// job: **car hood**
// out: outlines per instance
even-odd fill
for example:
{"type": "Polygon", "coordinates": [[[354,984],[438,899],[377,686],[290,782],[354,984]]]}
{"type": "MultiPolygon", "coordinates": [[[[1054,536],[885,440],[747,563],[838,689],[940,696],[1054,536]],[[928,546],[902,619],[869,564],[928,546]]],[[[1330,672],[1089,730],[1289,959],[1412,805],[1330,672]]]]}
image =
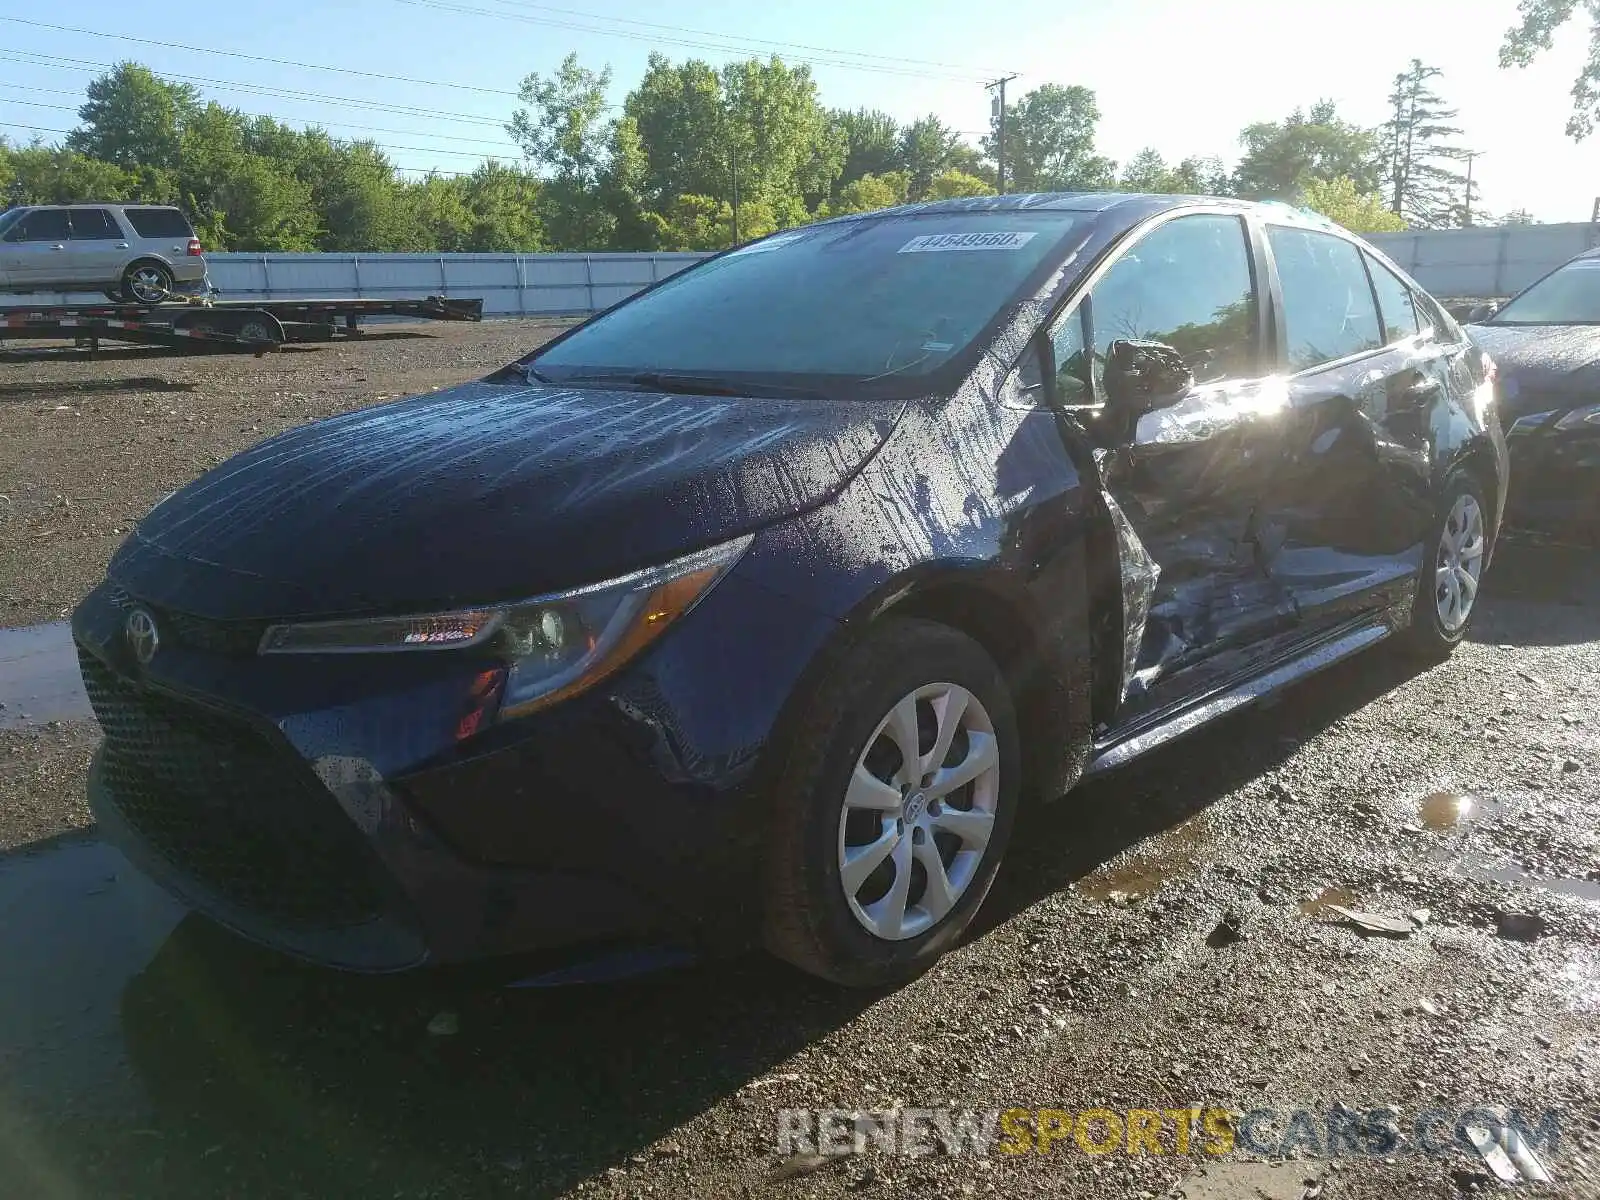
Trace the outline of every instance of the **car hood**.
{"type": "Polygon", "coordinates": [[[237,619],[416,611],[523,598],[609,578],[761,527],[824,502],[864,465],[892,430],[904,403],[710,397],[479,382],[359,411],[293,429],[227,461],[158,505],[112,560],[110,578],[136,596],[202,617],[237,619]]]}
{"type": "Polygon", "coordinates": [[[1572,406],[1600,399],[1600,326],[1517,326],[1473,325],[1467,329],[1473,340],[1491,356],[1499,368],[1501,401],[1506,413],[1513,418],[1548,409],[1572,406]]]}

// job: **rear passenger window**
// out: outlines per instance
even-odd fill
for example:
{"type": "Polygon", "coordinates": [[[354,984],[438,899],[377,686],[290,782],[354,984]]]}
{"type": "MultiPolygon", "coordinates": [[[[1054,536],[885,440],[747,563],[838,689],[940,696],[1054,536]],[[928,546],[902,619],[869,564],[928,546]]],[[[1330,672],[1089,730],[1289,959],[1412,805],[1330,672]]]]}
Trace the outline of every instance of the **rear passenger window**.
{"type": "MultiPolygon", "coordinates": [[[[1160,341],[1178,350],[1199,384],[1258,375],[1256,296],[1244,224],[1235,216],[1199,214],[1170,220],[1139,240],[1113,264],[1090,293],[1093,334],[1093,374],[1098,384],[1109,344],[1118,339],[1160,341]]],[[[1057,350],[1058,363],[1065,361],[1061,348],[1057,350]]]]}
{"type": "Polygon", "coordinates": [[[1413,337],[1420,327],[1411,289],[1391,271],[1370,255],[1364,255],[1376,294],[1384,331],[1385,345],[1413,337]]]}
{"type": "Polygon", "coordinates": [[[122,234],[107,210],[103,209],[70,209],[72,236],[73,240],[121,240],[122,234]]]}
{"type": "Polygon", "coordinates": [[[1357,246],[1338,237],[1320,232],[1270,225],[1267,234],[1276,264],[1282,292],[1290,371],[1296,372],[1383,346],[1372,290],[1357,246]]]}
{"type": "Polygon", "coordinates": [[[129,208],[124,210],[130,223],[141,238],[178,238],[187,239],[193,236],[191,227],[182,213],[175,209],[165,208],[129,208]]]}

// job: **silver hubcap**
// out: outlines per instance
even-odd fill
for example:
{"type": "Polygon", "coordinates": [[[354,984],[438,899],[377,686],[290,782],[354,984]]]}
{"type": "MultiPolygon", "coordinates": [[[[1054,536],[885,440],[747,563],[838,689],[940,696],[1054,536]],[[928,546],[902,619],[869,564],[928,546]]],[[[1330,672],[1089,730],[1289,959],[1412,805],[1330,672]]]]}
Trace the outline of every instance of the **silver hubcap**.
{"type": "Polygon", "coordinates": [[[162,274],[152,268],[144,268],[133,273],[130,280],[130,287],[135,296],[143,300],[157,300],[165,297],[168,291],[162,274]]]}
{"type": "Polygon", "coordinates": [[[934,682],[904,696],[881,721],[859,757],[844,799],[839,823],[838,861],[841,883],[851,912],[869,933],[886,940],[906,940],[927,932],[948,914],[976,876],[993,829],[999,793],[999,751],[991,719],[978,698],[955,684],[934,682]]]}
{"type": "Polygon", "coordinates": [[[1482,572],[1484,548],[1484,524],[1482,510],[1477,500],[1472,495],[1463,495],[1457,498],[1447,518],[1437,555],[1435,596],[1438,615],[1445,631],[1454,633],[1465,625],[1476,597],[1482,572]]]}

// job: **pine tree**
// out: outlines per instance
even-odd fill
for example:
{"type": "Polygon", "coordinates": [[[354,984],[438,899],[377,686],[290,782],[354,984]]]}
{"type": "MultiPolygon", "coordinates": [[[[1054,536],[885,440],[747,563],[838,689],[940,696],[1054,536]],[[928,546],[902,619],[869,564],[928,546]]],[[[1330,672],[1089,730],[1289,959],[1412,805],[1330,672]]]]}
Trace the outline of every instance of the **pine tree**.
{"type": "Polygon", "coordinates": [[[1466,150],[1451,143],[1463,132],[1452,123],[1458,110],[1448,108],[1429,84],[1443,73],[1414,58],[1407,70],[1397,75],[1390,101],[1392,117],[1383,127],[1387,164],[1387,181],[1392,211],[1404,218],[1411,227],[1435,228],[1461,225],[1465,217],[1466,177],[1450,164],[1465,160],[1466,150]]]}

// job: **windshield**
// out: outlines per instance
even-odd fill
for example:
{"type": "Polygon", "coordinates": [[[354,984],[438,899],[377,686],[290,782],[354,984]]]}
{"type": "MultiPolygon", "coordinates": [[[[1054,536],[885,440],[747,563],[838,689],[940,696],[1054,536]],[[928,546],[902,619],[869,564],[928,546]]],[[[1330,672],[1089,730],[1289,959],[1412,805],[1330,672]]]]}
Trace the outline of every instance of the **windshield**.
{"type": "Polygon", "coordinates": [[[1486,323],[1497,325],[1538,324],[1600,324],[1600,258],[1585,258],[1570,262],[1531,286],[1504,306],[1486,323]]]}
{"type": "Polygon", "coordinates": [[[1087,219],[1083,213],[1061,212],[909,214],[790,230],[741,248],[672,279],[580,328],[531,359],[533,370],[558,383],[639,375],[680,377],[731,384],[810,384],[838,389],[924,378],[963,354],[1010,304],[1070,231],[1087,219]]]}

